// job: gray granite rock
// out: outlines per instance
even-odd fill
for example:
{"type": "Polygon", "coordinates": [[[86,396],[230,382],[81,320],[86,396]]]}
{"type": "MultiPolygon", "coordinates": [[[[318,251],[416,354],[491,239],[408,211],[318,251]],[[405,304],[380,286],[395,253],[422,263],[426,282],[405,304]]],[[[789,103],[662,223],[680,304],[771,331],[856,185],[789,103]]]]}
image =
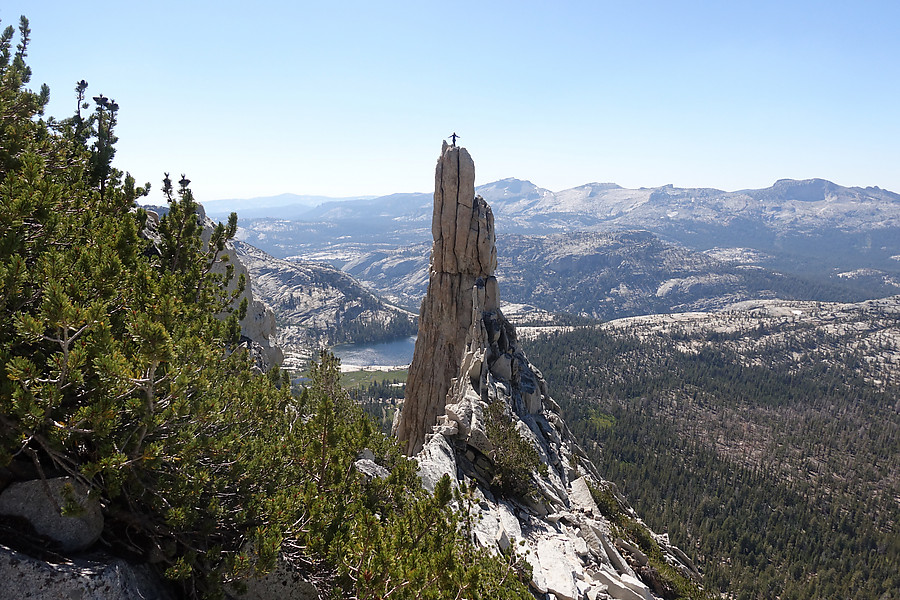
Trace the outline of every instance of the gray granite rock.
{"type": "Polygon", "coordinates": [[[624,583],[621,576],[607,569],[602,569],[594,573],[594,580],[607,588],[606,593],[612,598],[616,600],[647,600],[648,597],[636,591],[624,583]]]}
{"type": "Polygon", "coordinates": [[[356,460],[353,466],[368,479],[387,479],[390,475],[390,471],[386,468],[367,458],[356,460]]]}
{"type": "Polygon", "coordinates": [[[437,483],[445,474],[450,476],[452,482],[457,480],[457,467],[455,455],[447,439],[443,435],[437,434],[430,437],[422,451],[416,458],[418,465],[418,473],[424,486],[429,492],[433,492],[437,483]]]}
{"type": "Polygon", "coordinates": [[[535,579],[536,587],[541,588],[563,600],[578,600],[581,596],[577,588],[575,573],[583,569],[581,561],[576,555],[573,544],[568,538],[559,536],[539,538],[534,552],[526,557],[532,565],[535,579]]]}
{"type": "Polygon", "coordinates": [[[228,596],[234,600],[320,600],[322,596],[317,586],[303,577],[299,572],[280,560],[272,571],[263,576],[249,579],[242,582],[247,588],[241,593],[231,590],[228,596]]]}
{"type": "Polygon", "coordinates": [[[594,515],[600,516],[600,511],[596,504],[590,491],[589,485],[586,479],[582,476],[572,481],[570,485],[569,496],[570,503],[573,508],[577,508],[594,515]]]}
{"type": "Polygon", "coordinates": [[[104,527],[104,520],[99,502],[81,485],[73,479],[68,477],[42,479],[13,483],[0,493],[0,514],[21,517],[27,519],[36,532],[55,541],[62,552],[74,552],[87,549],[99,539],[104,527]],[[67,507],[67,500],[71,510],[64,516],[63,509],[67,507]]]}
{"type": "MultiPolygon", "coordinates": [[[[246,281],[246,287],[235,300],[232,306],[237,307],[245,298],[248,303],[247,314],[241,322],[241,334],[254,342],[254,346],[262,355],[263,360],[261,366],[264,370],[282,363],[284,355],[280,347],[275,343],[276,331],[276,323],[273,311],[255,298],[252,291],[248,269],[243,263],[233,245],[229,242],[219,256],[219,261],[213,267],[213,272],[223,274],[229,264],[234,266],[233,278],[228,285],[228,291],[235,292],[242,275],[246,281]]],[[[199,223],[203,224],[202,239],[207,244],[216,224],[207,217],[204,207],[198,204],[197,210],[199,223]]]]}
{"type": "Polygon", "coordinates": [[[10,600],[174,600],[174,596],[163,581],[146,566],[135,566],[121,559],[107,558],[91,560],[78,559],[59,564],[48,563],[0,545],[0,599],[10,600]]]}
{"type": "MultiPolygon", "coordinates": [[[[456,485],[465,485],[477,498],[469,507],[475,542],[494,552],[514,550],[532,565],[532,589],[545,597],[563,600],[588,600],[608,596],[631,600],[653,598],[648,588],[635,577],[635,571],[610,540],[610,524],[599,510],[589,488],[607,486],[566,425],[539,370],[531,364],[518,344],[516,330],[499,309],[499,287],[493,272],[496,263],[490,207],[482,209],[469,184],[469,155],[464,149],[445,146],[437,168],[430,282],[420,318],[420,332],[410,373],[406,399],[395,431],[417,460],[424,485],[430,492],[439,478],[448,473],[456,485]],[[523,455],[531,447],[540,465],[529,474],[529,492],[514,498],[495,497],[490,485],[499,468],[495,444],[505,443],[489,436],[485,417],[509,419],[521,441],[523,455]]],[[[627,555],[641,564],[646,558],[636,547],[627,555]]]]}

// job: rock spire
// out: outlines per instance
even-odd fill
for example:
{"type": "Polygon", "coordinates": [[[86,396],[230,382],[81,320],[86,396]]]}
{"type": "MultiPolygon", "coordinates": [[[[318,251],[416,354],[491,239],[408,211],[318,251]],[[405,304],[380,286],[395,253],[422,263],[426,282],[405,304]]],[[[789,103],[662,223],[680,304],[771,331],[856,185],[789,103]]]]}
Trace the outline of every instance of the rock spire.
{"type": "Polygon", "coordinates": [[[564,600],[594,600],[598,598],[649,600],[674,593],[639,545],[648,545],[687,580],[700,578],[698,571],[681,551],[669,545],[667,537],[651,534],[611,484],[603,480],[560,416],[560,408],[549,395],[546,382],[519,347],[515,329],[500,311],[492,211],[482,198],[474,196],[474,164],[466,149],[444,144],[436,172],[430,281],[420,314],[420,329],[408,378],[406,398],[395,431],[418,462],[423,483],[430,491],[445,474],[469,495],[470,501],[460,508],[470,514],[475,542],[494,551],[515,551],[532,565],[531,589],[537,598],[564,600]],[[637,542],[625,529],[646,532],[637,542]]]}
{"type": "Polygon", "coordinates": [[[405,443],[407,453],[411,455],[421,450],[426,435],[444,412],[444,403],[451,379],[457,376],[466,348],[466,338],[472,323],[472,289],[477,280],[493,282],[488,286],[493,295],[488,301],[493,307],[497,306],[496,283],[492,276],[496,267],[496,254],[493,215],[486,202],[474,192],[475,170],[473,161],[466,148],[451,146],[444,142],[435,175],[434,208],[432,224],[433,242],[428,290],[420,311],[419,332],[409,373],[404,406],[395,430],[397,437],[405,443]]]}

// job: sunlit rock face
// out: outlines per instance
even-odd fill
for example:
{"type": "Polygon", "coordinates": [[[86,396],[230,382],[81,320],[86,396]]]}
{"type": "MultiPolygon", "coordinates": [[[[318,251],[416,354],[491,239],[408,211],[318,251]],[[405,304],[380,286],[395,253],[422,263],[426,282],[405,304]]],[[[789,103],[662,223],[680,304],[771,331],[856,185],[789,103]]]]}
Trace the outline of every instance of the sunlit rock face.
{"type": "Polygon", "coordinates": [[[474,193],[475,170],[473,160],[465,148],[450,146],[445,143],[436,167],[433,217],[432,224],[433,242],[428,290],[421,307],[418,337],[409,373],[405,403],[395,431],[398,438],[405,443],[407,453],[412,455],[421,450],[426,435],[442,413],[451,378],[457,376],[465,352],[466,340],[472,321],[472,289],[477,279],[491,278],[496,268],[496,252],[493,216],[487,203],[474,193]]]}
{"type": "MultiPolygon", "coordinates": [[[[473,516],[471,535],[478,544],[497,552],[515,550],[532,565],[531,587],[537,597],[577,600],[601,598],[647,599],[670,594],[635,543],[623,538],[609,520],[610,512],[644,526],[611,483],[604,481],[565,424],[541,374],[519,347],[515,328],[499,309],[499,285],[493,274],[497,262],[491,208],[474,193],[474,166],[468,151],[445,144],[437,167],[430,280],[420,316],[420,330],[409,374],[406,399],[395,430],[410,455],[415,456],[424,485],[431,491],[444,474],[470,498],[459,507],[473,516]],[[609,500],[602,513],[594,496],[602,491],[609,500]],[[511,471],[520,479],[509,482],[511,471]],[[517,461],[528,467],[516,470],[517,461]]],[[[649,533],[667,561],[689,579],[700,576],[685,555],[668,544],[668,538],[649,533]]]]}

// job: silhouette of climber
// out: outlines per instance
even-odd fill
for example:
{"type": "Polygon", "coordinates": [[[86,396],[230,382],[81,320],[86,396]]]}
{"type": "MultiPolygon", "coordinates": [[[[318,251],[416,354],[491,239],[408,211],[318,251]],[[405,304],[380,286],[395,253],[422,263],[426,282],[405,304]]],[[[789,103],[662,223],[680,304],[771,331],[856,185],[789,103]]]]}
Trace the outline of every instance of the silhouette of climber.
{"type": "Polygon", "coordinates": [[[450,137],[451,137],[451,146],[454,147],[455,147],[455,143],[457,138],[461,137],[454,132],[450,137]]]}

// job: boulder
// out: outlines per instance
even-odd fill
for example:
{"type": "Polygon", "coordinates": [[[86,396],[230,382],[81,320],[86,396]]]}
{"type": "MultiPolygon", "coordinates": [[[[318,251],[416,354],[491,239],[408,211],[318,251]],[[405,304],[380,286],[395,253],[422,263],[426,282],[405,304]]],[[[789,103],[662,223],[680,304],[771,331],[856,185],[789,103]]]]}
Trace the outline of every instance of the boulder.
{"type": "Polygon", "coordinates": [[[618,573],[621,573],[634,576],[634,572],[612,543],[609,540],[606,535],[600,535],[599,538],[610,563],[618,573]]]}
{"type": "Polygon", "coordinates": [[[598,557],[604,562],[603,559],[607,558],[599,537],[592,527],[588,524],[583,524],[579,529],[577,535],[584,540],[585,544],[594,555],[598,557]]]}
{"type": "Polygon", "coordinates": [[[369,480],[376,479],[387,479],[390,475],[390,471],[386,468],[380,465],[368,458],[357,459],[354,464],[355,468],[369,480]]]}
{"type": "Polygon", "coordinates": [[[621,538],[617,538],[615,542],[616,546],[623,551],[631,555],[632,559],[639,566],[643,567],[649,565],[649,557],[636,546],[621,538]]]}
{"type": "Polygon", "coordinates": [[[572,507],[582,510],[587,513],[599,516],[600,512],[592,495],[587,481],[583,475],[570,483],[569,500],[572,507]]]}
{"type": "Polygon", "coordinates": [[[75,552],[87,549],[99,539],[104,527],[104,520],[99,502],[80,484],[71,477],[62,477],[43,480],[39,479],[13,483],[0,493],[0,514],[21,517],[29,521],[37,533],[53,540],[62,552],[75,552]],[[63,514],[64,508],[68,508],[67,514],[63,514]]]}
{"type": "Polygon", "coordinates": [[[625,586],[637,594],[644,600],[653,600],[654,597],[647,585],[646,585],[635,576],[625,574],[620,575],[620,579],[625,586]]]}
{"type": "Polygon", "coordinates": [[[433,492],[437,483],[445,474],[450,476],[452,482],[457,480],[457,470],[455,454],[447,440],[443,435],[438,434],[431,436],[422,451],[416,458],[418,465],[418,473],[424,486],[429,492],[433,492]]]}
{"type": "Polygon", "coordinates": [[[497,378],[503,381],[509,381],[512,377],[512,357],[508,354],[503,354],[490,364],[491,373],[497,378]]]}
{"type": "Polygon", "coordinates": [[[616,600],[643,600],[652,599],[652,595],[646,596],[636,591],[624,583],[618,575],[605,569],[601,569],[593,573],[595,581],[607,587],[606,593],[612,598],[616,600]]]}
{"type": "Polygon", "coordinates": [[[500,525],[511,543],[519,541],[523,538],[523,534],[520,523],[511,504],[507,502],[502,501],[496,504],[499,514],[500,525]]]}
{"type": "Polygon", "coordinates": [[[576,553],[580,556],[584,557],[588,555],[590,550],[584,538],[580,537],[574,537],[573,541],[576,553]]]}
{"type": "Polygon", "coordinates": [[[568,539],[560,537],[543,537],[538,540],[533,554],[529,554],[526,558],[532,565],[533,573],[533,579],[537,588],[553,594],[558,598],[565,600],[578,600],[581,596],[577,587],[575,573],[584,569],[576,554],[573,546],[568,539]]]}

